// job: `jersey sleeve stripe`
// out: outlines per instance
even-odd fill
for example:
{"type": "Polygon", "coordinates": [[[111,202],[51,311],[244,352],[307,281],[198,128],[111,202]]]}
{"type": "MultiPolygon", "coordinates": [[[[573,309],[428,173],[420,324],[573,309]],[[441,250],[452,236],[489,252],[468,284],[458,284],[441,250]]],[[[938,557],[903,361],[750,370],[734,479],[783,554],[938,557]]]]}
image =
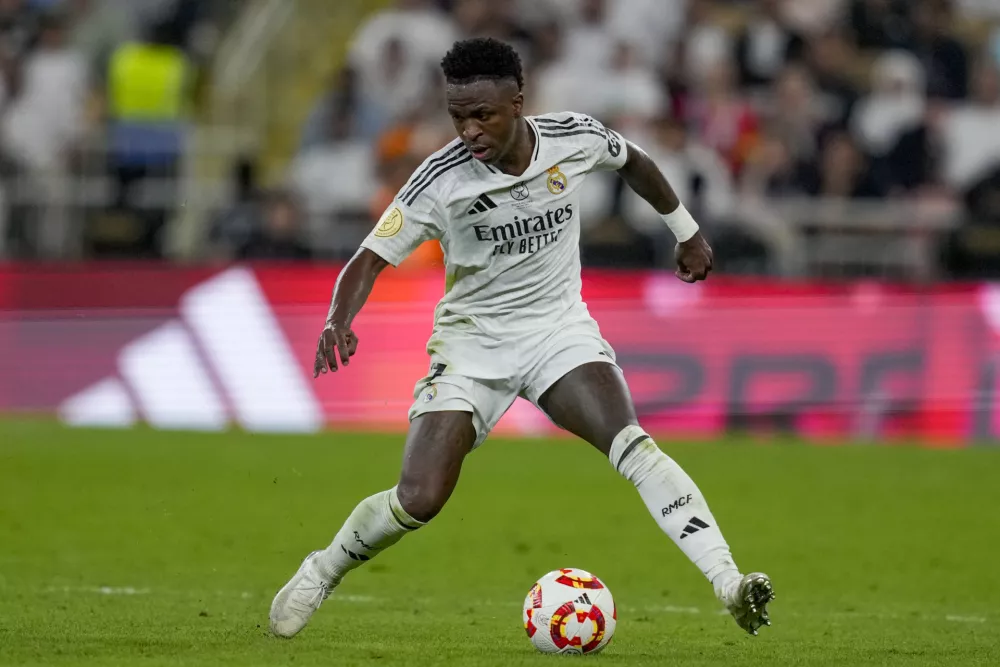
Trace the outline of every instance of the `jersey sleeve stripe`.
{"type": "Polygon", "coordinates": [[[559,133],[543,132],[541,136],[548,138],[561,138],[587,134],[595,135],[602,138],[607,139],[607,135],[605,133],[592,129],[580,129],[572,131],[559,133]]]}
{"type": "Polygon", "coordinates": [[[553,119],[541,118],[535,118],[534,121],[540,125],[569,125],[581,122],[576,118],[571,117],[561,121],[557,121],[553,119]]]}
{"type": "Polygon", "coordinates": [[[576,123],[564,126],[543,126],[539,128],[540,131],[547,132],[561,132],[574,129],[583,127],[585,128],[590,126],[578,122],[576,123]]]}
{"type": "Polygon", "coordinates": [[[431,160],[411,178],[410,182],[401,193],[400,198],[404,200],[412,193],[415,188],[419,187],[422,183],[437,166],[448,161],[454,156],[466,150],[465,145],[458,139],[459,143],[443,154],[438,157],[431,160]]]}
{"type": "Polygon", "coordinates": [[[429,174],[426,181],[406,199],[403,199],[407,206],[412,206],[417,199],[438,177],[451,170],[463,164],[470,162],[474,157],[470,154],[466,154],[463,158],[460,154],[451,162],[442,165],[435,171],[429,174]]]}

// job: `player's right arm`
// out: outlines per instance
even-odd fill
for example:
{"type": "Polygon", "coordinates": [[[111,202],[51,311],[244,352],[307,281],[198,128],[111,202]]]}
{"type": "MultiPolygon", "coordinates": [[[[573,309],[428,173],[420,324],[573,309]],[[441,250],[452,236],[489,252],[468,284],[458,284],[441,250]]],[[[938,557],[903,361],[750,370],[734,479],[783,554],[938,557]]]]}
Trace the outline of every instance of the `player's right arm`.
{"type": "Polygon", "coordinates": [[[324,328],[319,339],[314,365],[314,377],[338,370],[338,362],[345,367],[358,348],[358,338],[352,329],[353,321],[367,300],[377,278],[388,265],[397,266],[423,242],[440,237],[441,231],[435,209],[435,198],[431,196],[414,199],[408,196],[408,184],[390,206],[377,225],[363,242],[359,250],[343,269],[338,277],[324,328]]]}
{"type": "Polygon", "coordinates": [[[319,339],[314,365],[314,378],[329,371],[336,372],[338,368],[338,357],[342,365],[348,366],[350,357],[357,352],[358,340],[351,327],[354,318],[366,301],[379,274],[389,265],[387,261],[368,248],[361,248],[342,270],[336,282],[331,305],[324,328],[319,339]]]}

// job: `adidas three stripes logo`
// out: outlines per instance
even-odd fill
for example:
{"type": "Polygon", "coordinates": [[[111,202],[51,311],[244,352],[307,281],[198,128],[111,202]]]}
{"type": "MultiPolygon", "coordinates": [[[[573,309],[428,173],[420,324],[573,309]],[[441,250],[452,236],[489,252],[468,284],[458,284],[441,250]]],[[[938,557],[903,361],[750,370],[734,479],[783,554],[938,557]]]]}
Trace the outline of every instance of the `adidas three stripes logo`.
{"type": "Polygon", "coordinates": [[[593,604],[590,599],[588,594],[585,593],[574,601],[578,604],[582,604],[591,605],[593,604]]]}
{"type": "Polygon", "coordinates": [[[485,194],[481,194],[472,207],[468,212],[468,215],[473,215],[482,214],[498,207],[493,200],[485,194]]]}
{"type": "Polygon", "coordinates": [[[692,518],[685,527],[682,532],[680,539],[684,539],[690,535],[698,532],[699,530],[709,528],[709,524],[696,517],[692,517],[692,518]]]}

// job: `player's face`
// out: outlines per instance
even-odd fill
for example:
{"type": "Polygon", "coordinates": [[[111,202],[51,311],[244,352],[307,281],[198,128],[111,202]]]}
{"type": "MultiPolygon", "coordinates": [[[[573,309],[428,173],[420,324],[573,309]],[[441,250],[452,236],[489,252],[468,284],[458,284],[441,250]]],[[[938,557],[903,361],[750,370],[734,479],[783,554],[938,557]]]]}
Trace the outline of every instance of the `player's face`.
{"type": "Polygon", "coordinates": [[[448,110],[459,136],[476,159],[486,163],[494,163],[503,159],[513,148],[516,140],[517,120],[522,116],[523,96],[512,81],[481,81],[468,84],[449,84],[447,90],[448,110]]]}

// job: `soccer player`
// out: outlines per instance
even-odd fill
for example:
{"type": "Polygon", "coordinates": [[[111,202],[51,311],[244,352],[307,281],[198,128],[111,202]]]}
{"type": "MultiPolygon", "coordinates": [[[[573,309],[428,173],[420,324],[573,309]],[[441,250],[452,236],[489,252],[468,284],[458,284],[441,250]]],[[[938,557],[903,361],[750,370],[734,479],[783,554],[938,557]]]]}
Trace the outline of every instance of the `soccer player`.
{"type": "Polygon", "coordinates": [[[315,358],[315,377],[347,365],[359,346],[351,327],[381,271],[404,260],[419,244],[435,238],[443,246],[446,270],[445,294],[436,309],[433,333],[428,343],[430,373],[416,384],[400,479],[395,487],[362,500],[326,549],[311,553],[273,601],[269,623],[274,634],[287,638],[297,634],[345,576],[436,517],[453,492],[465,457],[480,444],[519,395],[533,402],[556,424],[600,449],[617,472],[632,482],[661,529],[705,575],[740,627],[752,634],[769,622],[766,605],[774,598],[770,579],[762,573],[742,575],[700,489],[676,462],[662,452],[640,425],[621,370],[581,297],[580,194],[587,173],[612,169],[659,212],[676,237],[676,276],[689,284],[706,278],[713,265],[711,249],[655,164],[642,150],[589,116],[568,112],[525,117],[521,62],[513,47],[491,38],[457,42],[443,60],[448,109],[459,137],[427,159],[398,194],[384,216],[340,274],[315,358]]]}

